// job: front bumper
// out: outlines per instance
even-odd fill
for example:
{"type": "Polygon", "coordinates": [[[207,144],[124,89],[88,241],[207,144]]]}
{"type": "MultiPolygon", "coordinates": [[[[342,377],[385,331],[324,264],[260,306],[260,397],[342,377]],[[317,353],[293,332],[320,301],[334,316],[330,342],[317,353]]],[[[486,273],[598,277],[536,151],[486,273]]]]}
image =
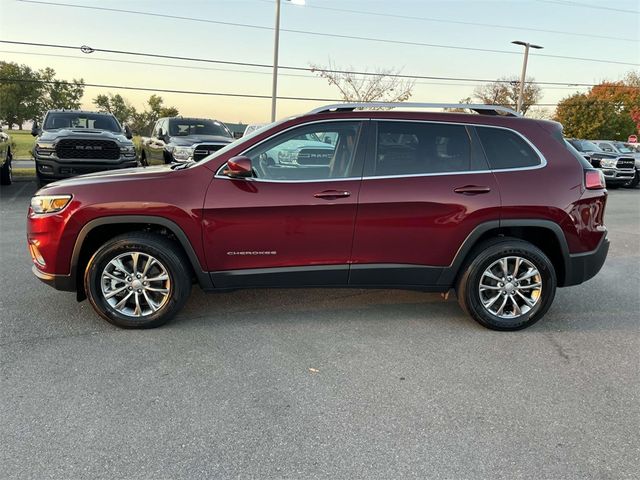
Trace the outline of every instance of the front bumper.
{"type": "Polygon", "coordinates": [[[63,179],[78,175],[117,169],[134,168],[138,166],[137,158],[133,157],[112,163],[86,160],[75,162],[60,162],[54,159],[50,159],[36,158],[36,168],[38,177],[43,180],[54,180],[63,179]]]}
{"type": "Polygon", "coordinates": [[[609,239],[604,235],[597,248],[592,251],[576,254],[570,254],[567,269],[564,286],[578,285],[594,277],[601,269],[605,262],[608,252],[610,244],[609,239]]]}
{"type": "Polygon", "coordinates": [[[57,290],[66,291],[76,291],[76,287],[75,282],[71,275],[59,275],[51,274],[44,272],[40,270],[33,264],[32,269],[33,273],[38,279],[57,290]]]}
{"type": "Polygon", "coordinates": [[[635,169],[622,170],[613,168],[602,168],[601,170],[605,178],[605,181],[610,184],[623,184],[633,179],[635,175],[635,169]]]}

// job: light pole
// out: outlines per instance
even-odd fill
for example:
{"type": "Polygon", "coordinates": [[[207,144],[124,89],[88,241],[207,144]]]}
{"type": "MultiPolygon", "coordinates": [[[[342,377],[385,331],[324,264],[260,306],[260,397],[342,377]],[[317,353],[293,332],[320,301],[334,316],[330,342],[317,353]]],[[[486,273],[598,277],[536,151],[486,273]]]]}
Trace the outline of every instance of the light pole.
{"type": "Polygon", "coordinates": [[[521,45],[525,47],[525,51],[522,70],[521,75],[518,98],[517,103],[517,109],[518,113],[521,113],[522,106],[524,95],[524,88],[526,73],[528,59],[529,49],[531,48],[538,49],[542,49],[543,47],[538,45],[527,43],[529,42],[517,41],[512,41],[511,44],[521,45]]]}
{"type": "MultiPolygon", "coordinates": [[[[277,84],[278,68],[279,39],[280,27],[280,14],[281,0],[275,0],[276,7],[275,18],[274,48],[273,72],[272,85],[272,95],[271,118],[271,122],[275,122],[276,110],[277,84]]],[[[297,5],[305,5],[305,0],[286,0],[297,5]]]]}

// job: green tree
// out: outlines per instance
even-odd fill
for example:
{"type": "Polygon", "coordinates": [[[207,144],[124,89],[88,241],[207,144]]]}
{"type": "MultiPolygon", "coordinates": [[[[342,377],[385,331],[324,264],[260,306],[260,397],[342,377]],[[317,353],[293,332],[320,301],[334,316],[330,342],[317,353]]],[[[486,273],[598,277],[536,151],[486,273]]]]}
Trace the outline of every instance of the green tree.
{"type": "Polygon", "coordinates": [[[122,124],[127,124],[131,122],[137,113],[136,109],[124,98],[119,94],[99,94],[92,102],[98,109],[100,111],[112,113],[122,124]]]}
{"type": "Polygon", "coordinates": [[[153,94],[147,101],[148,108],[142,112],[138,112],[132,117],[131,128],[136,134],[149,134],[155,123],[159,118],[177,116],[179,113],[178,109],[174,107],[165,107],[162,97],[153,94]]]}
{"type": "Polygon", "coordinates": [[[37,114],[37,105],[41,87],[38,81],[38,73],[25,65],[20,65],[16,63],[0,61],[0,122],[7,124],[11,130],[15,124],[19,129],[24,122],[36,118],[37,114]]]}
{"type": "Polygon", "coordinates": [[[56,109],[79,109],[84,92],[84,82],[82,78],[78,80],[74,79],[70,82],[59,80],[55,78],[55,72],[52,68],[46,67],[38,72],[38,78],[41,82],[37,107],[36,118],[42,117],[47,110],[56,109]]]}
{"type": "Polygon", "coordinates": [[[636,72],[630,72],[622,81],[612,82],[604,82],[591,88],[587,93],[576,93],[565,98],[559,102],[556,110],[555,119],[563,124],[565,135],[582,138],[601,139],[616,139],[625,140],[629,134],[638,133],[638,126],[637,115],[640,110],[640,78],[636,72]]]}

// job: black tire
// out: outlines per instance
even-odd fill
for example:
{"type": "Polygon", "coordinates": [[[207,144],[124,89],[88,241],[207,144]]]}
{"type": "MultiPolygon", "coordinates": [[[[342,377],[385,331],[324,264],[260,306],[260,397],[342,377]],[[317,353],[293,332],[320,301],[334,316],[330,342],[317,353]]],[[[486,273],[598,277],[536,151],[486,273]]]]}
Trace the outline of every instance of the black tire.
{"type": "Polygon", "coordinates": [[[140,158],[140,162],[141,166],[145,167],[148,166],[148,162],[146,156],[146,155],[143,150],[140,158]]]}
{"type": "Polygon", "coordinates": [[[634,178],[628,182],[624,184],[625,189],[626,188],[635,188],[640,182],[640,171],[636,170],[634,178]]]}
{"type": "Polygon", "coordinates": [[[13,180],[12,173],[12,154],[8,150],[6,160],[4,164],[0,170],[0,185],[11,185],[13,180]]]}
{"type": "Polygon", "coordinates": [[[606,187],[608,189],[617,189],[622,185],[618,184],[607,184],[606,187]]]}
{"type": "Polygon", "coordinates": [[[39,189],[45,186],[48,182],[45,180],[37,173],[36,176],[36,181],[38,189],[39,189]]]}
{"type": "Polygon", "coordinates": [[[192,278],[189,260],[185,256],[180,246],[173,241],[160,235],[143,232],[135,232],[118,236],[110,240],[98,249],[89,261],[84,274],[84,286],[87,297],[95,310],[102,318],[115,325],[124,328],[153,328],[161,326],[173,318],[184,305],[191,291],[192,278]],[[151,255],[160,262],[168,274],[169,282],[167,298],[158,310],[138,316],[125,315],[109,304],[102,291],[102,275],[111,260],[128,252],[140,252],[146,255],[151,255]]]}
{"type": "Polygon", "coordinates": [[[556,273],[552,263],[546,255],[537,247],[525,241],[508,237],[500,237],[483,243],[476,248],[470,255],[457,284],[457,293],[458,301],[463,310],[484,327],[494,330],[505,331],[513,331],[525,328],[535,323],[543,317],[553,302],[557,285],[556,273]],[[502,318],[489,311],[482,303],[479,290],[480,284],[483,274],[487,268],[499,259],[508,256],[518,256],[531,262],[539,272],[542,280],[542,293],[533,307],[527,312],[513,318],[502,318]]]}

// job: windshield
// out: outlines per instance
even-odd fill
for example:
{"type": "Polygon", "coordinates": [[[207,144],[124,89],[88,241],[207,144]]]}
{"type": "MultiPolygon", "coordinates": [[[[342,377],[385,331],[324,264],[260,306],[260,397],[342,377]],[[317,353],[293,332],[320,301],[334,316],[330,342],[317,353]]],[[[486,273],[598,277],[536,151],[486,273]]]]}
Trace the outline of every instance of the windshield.
{"type": "Polygon", "coordinates": [[[169,136],[207,135],[233,137],[229,131],[221,122],[208,120],[172,119],[169,123],[169,136]]]}
{"type": "Polygon", "coordinates": [[[614,145],[620,153],[635,153],[635,151],[622,143],[615,143],[614,145]]]}
{"type": "Polygon", "coordinates": [[[73,112],[52,112],[47,115],[43,128],[45,130],[53,130],[69,128],[78,129],[88,129],[105,130],[113,132],[121,132],[122,130],[115,118],[109,115],[93,113],[73,112]]]}
{"type": "Polygon", "coordinates": [[[601,152],[602,150],[595,144],[589,141],[585,140],[571,140],[570,142],[574,147],[580,151],[585,152],[601,152]]]}

